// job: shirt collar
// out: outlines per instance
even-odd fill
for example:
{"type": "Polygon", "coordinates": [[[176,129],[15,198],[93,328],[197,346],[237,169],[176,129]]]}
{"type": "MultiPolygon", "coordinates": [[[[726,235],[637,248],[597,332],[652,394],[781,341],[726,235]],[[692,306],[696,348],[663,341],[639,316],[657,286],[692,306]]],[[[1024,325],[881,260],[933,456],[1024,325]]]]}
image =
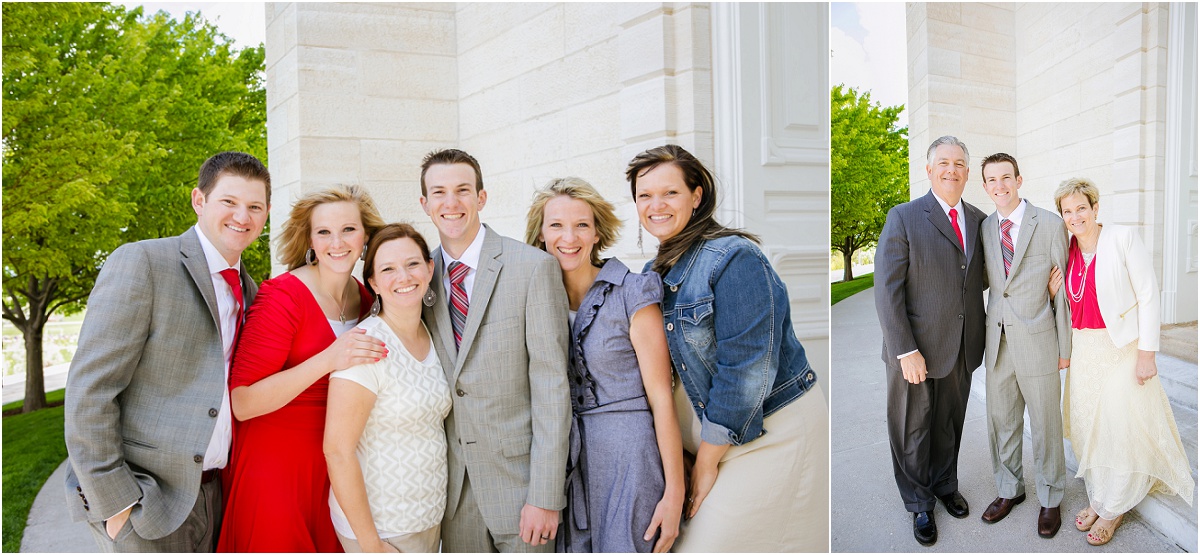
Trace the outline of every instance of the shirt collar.
{"type": "Polygon", "coordinates": [[[621,261],[615,257],[605,260],[596,278],[596,282],[603,281],[608,282],[618,286],[622,284],[625,278],[630,272],[627,266],[621,261]]]}
{"type": "Polygon", "coordinates": [[[1006,219],[1012,221],[1014,225],[1019,225],[1022,223],[1026,205],[1026,199],[1020,199],[1019,204],[1009,215],[1008,217],[999,216],[1001,221],[1006,219]]]}
{"type": "Polygon", "coordinates": [[[238,266],[230,266],[221,254],[205,235],[200,227],[197,225],[194,227],[206,259],[207,264],[210,274],[217,274],[226,269],[231,268],[238,269],[240,274],[240,258],[238,266]]]}
{"type": "Polygon", "coordinates": [[[471,244],[466,248],[460,257],[456,259],[450,256],[444,248],[441,251],[445,267],[448,269],[451,262],[457,261],[467,265],[470,269],[478,269],[482,246],[487,228],[481,224],[479,230],[471,244]]]}
{"type": "Polygon", "coordinates": [[[948,216],[949,212],[952,208],[957,210],[958,215],[963,215],[963,205],[961,197],[956,205],[952,206],[948,204],[940,197],[935,193],[931,193],[941,207],[943,212],[948,216]]]}

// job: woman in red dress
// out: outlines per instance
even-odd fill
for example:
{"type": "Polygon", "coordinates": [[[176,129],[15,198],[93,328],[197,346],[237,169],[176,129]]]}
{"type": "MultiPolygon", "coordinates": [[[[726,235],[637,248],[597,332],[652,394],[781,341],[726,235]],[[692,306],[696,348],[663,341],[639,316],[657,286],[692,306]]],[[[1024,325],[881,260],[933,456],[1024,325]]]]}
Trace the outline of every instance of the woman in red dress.
{"type": "Polygon", "coordinates": [[[280,259],[290,270],[263,283],[247,315],[234,357],[230,378],[231,411],[236,419],[225,509],[217,551],[226,552],[342,552],[331,521],[328,500],[330,484],[322,448],[329,372],[376,361],[387,355],[382,342],[353,327],[368,313],[372,300],[365,287],[350,275],[370,236],[384,224],[370,196],[358,186],[344,186],[306,195],[295,203],[278,241],[280,259]]]}

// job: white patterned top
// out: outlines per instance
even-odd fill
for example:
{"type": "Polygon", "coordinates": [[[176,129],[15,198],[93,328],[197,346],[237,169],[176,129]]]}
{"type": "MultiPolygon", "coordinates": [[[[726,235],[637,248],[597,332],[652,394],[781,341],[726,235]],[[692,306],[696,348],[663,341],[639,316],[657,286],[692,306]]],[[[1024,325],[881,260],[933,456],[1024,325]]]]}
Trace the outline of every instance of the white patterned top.
{"type": "MultiPolygon", "coordinates": [[[[331,378],[346,379],[361,385],[378,396],[355,450],[363,473],[370,509],[381,538],[424,531],[441,522],[446,504],[447,470],[447,446],[443,423],[451,408],[452,398],[442,367],[432,346],[424,361],[419,361],[408,351],[386,323],[380,317],[368,317],[360,326],[370,335],[384,341],[390,355],[380,362],[353,367],[332,373],[331,378]]],[[[333,523],[337,532],[354,540],[354,534],[331,489],[329,501],[333,523]]]]}

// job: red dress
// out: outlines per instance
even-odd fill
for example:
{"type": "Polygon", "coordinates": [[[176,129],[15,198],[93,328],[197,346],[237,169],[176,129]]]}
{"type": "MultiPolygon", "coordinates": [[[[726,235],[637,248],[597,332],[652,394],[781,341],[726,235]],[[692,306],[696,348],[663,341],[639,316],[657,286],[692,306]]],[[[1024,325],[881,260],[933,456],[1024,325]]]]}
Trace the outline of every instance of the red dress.
{"type": "MultiPolygon", "coordinates": [[[[330,488],[323,448],[328,379],[319,379],[287,404],[274,412],[239,422],[235,420],[226,502],[217,552],[343,552],[331,521],[328,499],[330,488]]],[[[279,371],[295,367],[328,347],[336,338],[330,324],[308,288],[292,274],[286,273],[264,282],[248,312],[234,358],[230,376],[230,389],[252,384],[279,371]]],[[[370,308],[370,293],[359,283],[361,303],[360,320],[370,308]]]]}

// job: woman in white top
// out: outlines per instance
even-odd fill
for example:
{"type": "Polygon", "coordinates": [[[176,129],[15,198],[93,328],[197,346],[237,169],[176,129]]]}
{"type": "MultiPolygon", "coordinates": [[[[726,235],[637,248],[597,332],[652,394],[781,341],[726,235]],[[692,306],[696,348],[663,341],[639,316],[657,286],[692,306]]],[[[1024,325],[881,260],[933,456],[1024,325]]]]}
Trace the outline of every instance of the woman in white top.
{"type": "Polygon", "coordinates": [[[364,278],[375,297],[370,316],[359,325],[369,335],[382,340],[391,356],[374,363],[360,365],[331,374],[324,444],[331,486],[330,505],[332,520],[345,552],[437,552],[446,498],[447,468],[446,442],[443,424],[452,404],[449,388],[429,334],[421,320],[422,306],[433,302],[430,284],[434,268],[428,247],[421,235],[409,224],[389,224],[373,235],[364,260],[364,278]]]}

